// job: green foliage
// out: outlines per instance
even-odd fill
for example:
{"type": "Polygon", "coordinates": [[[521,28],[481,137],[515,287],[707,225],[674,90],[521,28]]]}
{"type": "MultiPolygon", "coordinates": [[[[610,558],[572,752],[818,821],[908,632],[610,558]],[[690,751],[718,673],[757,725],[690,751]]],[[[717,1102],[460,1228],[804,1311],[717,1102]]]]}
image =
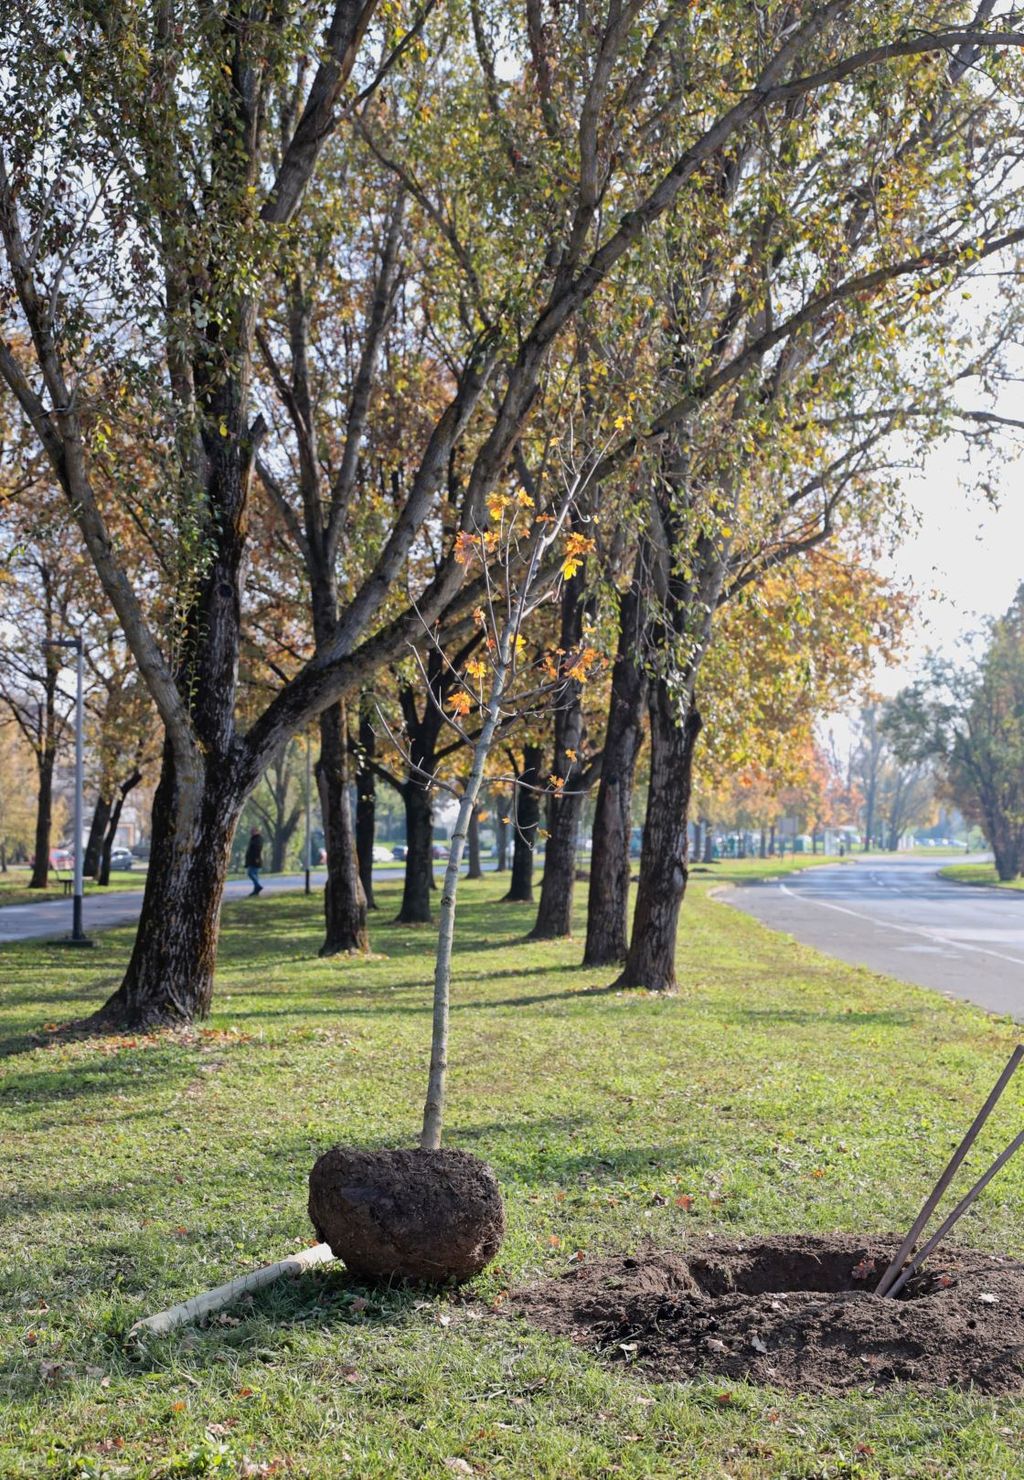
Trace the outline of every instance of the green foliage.
{"type": "Polygon", "coordinates": [[[964,668],[937,656],[929,661],[926,677],[899,696],[892,707],[887,723],[896,751],[908,757],[934,756],[944,769],[949,792],[968,820],[979,824],[994,852],[999,879],[1009,882],[1024,870],[1024,586],[1005,615],[989,624],[984,649],[964,668]]]}

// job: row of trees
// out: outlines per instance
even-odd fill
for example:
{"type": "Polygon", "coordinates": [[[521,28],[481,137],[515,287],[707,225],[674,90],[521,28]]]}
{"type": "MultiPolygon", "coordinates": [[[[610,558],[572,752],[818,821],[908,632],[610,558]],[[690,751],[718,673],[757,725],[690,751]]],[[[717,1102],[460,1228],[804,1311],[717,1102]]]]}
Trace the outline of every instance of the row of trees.
{"type": "Polygon", "coordinates": [[[887,593],[868,576],[881,534],[899,514],[896,466],[951,428],[992,435],[990,399],[1018,318],[1011,277],[1024,230],[1019,187],[1021,34],[991,1],[933,4],[926,19],[906,0],[688,6],[631,0],[562,7],[337,0],[332,7],[61,5],[39,0],[11,15],[0,42],[0,224],[6,328],[0,362],[19,436],[46,464],[164,730],[149,879],[133,958],[103,1020],[145,1024],[205,1013],[212,989],[219,905],[233,835],[245,803],[289,738],[315,721],[328,860],[326,952],[367,948],[366,901],[346,792],[353,766],[377,775],[376,733],[393,738],[410,818],[441,778],[457,788],[484,699],[478,666],[498,630],[488,566],[511,508],[537,532],[556,519],[555,592],[519,634],[539,681],[497,718],[498,753],[515,758],[517,834],[529,837],[546,805],[548,836],[537,933],[567,931],[580,797],[597,787],[588,960],[622,962],[622,985],[671,988],[697,737],[711,722],[701,692],[720,632],[721,707],[744,705],[757,630],[795,658],[762,693],[766,734],[789,693],[840,688],[852,657],[889,636],[887,593]],[[648,803],[633,929],[626,934],[630,800],[644,715],[650,739],[648,803]],[[826,561],[852,598],[826,641],[815,629],[826,561]],[[961,297],[977,274],[997,283],[991,315],[964,322],[961,297]],[[385,674],[394,674],[400,718],[386,719],[385,674]],[[967,383],[981,403],[966,410],[955,391],[967,383]],[[594,678],[608,656],[607,705],[594,678]]]}
{"type": "Polygon", "coordinates": [[[886,717],[887,732],[895,753],[908,765],[938,765],[945,793],[969,821],[980,827],[994,855],[998,878],[1009,882],[1024,873],[1024,585],[1005,614],[988,625],[966,663],[934,655],[921,679],[897,698],[886,717]]]}

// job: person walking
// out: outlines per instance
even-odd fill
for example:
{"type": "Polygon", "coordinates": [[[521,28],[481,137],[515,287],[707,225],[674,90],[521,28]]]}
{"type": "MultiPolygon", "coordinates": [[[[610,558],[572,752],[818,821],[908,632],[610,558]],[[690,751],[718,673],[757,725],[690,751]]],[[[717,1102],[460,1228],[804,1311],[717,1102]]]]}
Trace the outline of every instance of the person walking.
{"type": "Polygon", "coordinates": [[[250,898],[262,892],[262,886],[259,881],[259,875],[262,865],[262,857],[263,841],[261,832],[258,828],[254,828],[251,833],[245,856],[245,868],[253,887],[250,898]]]}

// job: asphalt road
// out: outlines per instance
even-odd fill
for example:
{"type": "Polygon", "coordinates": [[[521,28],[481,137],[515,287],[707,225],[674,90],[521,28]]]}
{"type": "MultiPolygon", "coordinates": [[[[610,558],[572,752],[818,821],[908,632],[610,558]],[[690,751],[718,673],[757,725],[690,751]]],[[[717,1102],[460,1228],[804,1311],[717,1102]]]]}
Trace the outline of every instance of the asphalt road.
{"type": "MultiPolygon", "coordinates": [[[[6,942],[69,935],[71,928],[71,901],[64,899],[36,904],[0,906],[0,942],[6,942]]],[[[136,920],[140,911],[143,893],[142,889],[133,891],[118,891],[107,894],[87,894],[84,901],[84,923],[86,931],[130,923],[136,920]]],[[[304,887],[304,875],[264,875],[261,881],[266,892],[296,891],[304,887]]],[[[235,899],[249,895],[251,888],[247,878],[228,880],[224,898],[235,899]]],[[[375,880],[403,879],[403,868],[384,868],[374,871],[375,880]]],[[[313,886],[322,888],[326,878],[325,870],[315,870],[312,875],[313,886]]]]}
{"type": "Polygon", "coordinates": [[[858,860],[723,891],[719,897],[798,940],[845,961],[973,1002],[993,1012],[1024,1020],[1024,893],[957,885],[938,878],[939,863],[917,859],[858,860]]]}

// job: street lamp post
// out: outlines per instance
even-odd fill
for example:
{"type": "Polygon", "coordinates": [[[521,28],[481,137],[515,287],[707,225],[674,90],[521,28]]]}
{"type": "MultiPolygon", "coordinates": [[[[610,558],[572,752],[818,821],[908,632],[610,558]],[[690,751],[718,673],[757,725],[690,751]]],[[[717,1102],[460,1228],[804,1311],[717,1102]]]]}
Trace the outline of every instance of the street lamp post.
{"type": "Polygon", "coordinates": [[[92,946],[92,941],[85,935],[83,925],[83,898],[84,892],[82,835],[83,831],[84,755],[84,646],[81,636],[71,638],[46,640],[45,646],[75,649],[76,655],[75,796],[74,805],[73,898],[71,945],[92,946]]]}

